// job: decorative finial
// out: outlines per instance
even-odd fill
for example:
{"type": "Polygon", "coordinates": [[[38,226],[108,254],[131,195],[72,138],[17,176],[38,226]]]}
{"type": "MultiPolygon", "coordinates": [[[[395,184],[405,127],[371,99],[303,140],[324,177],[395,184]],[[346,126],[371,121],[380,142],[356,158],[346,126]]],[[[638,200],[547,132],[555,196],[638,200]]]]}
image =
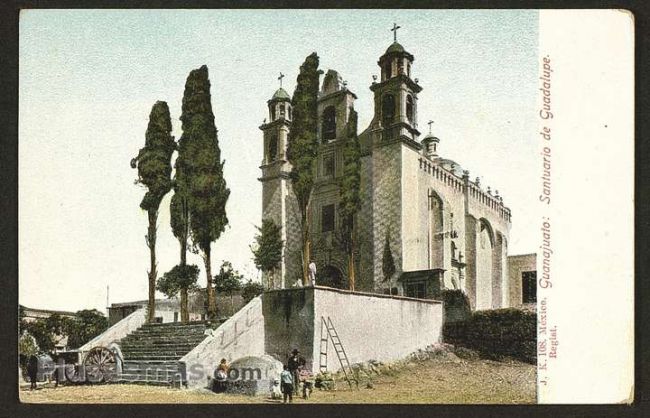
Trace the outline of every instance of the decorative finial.
{"type": "Polygon", "coordinates": [[[377,77],[377,75],[372,75],[373,83],[376,83],[377,77]]]}
{"type": "Polygon", "coordinates": [[[475,182],[476,186],[480,186],[480,177],[476,177],[475,182]]]}
{"type": "Polygon", "coordinates": [[[429,133],[431,136],[432,130],[432,125],[434,122],[433,120],[429,120],[427,123],[429,126],[429,133]]]}
{"type": "Polygon", "coordinates": [[[414,80],[416,84],[419,84],[419,80],[420,79],[416,78],[414,80]]]}
{"type": "Polygon", "coordinates": [[[499,191],[497,190],[495,190],[495,197],[499,198],[499,191]]]}
{"type": "Polygon", "coordinates": [[[282,80],[285,76],[284,74],[280,72],[280,76],[279,74],[278,80],[280,81],[280,88],[282,88],[282,80]]]}
{"type": "Polygon", "coordinates": [[[402,27],[399,26],[395,24],[397,23],[394,23],[394,25],[392,29],[390,30],[394,32],[394,42],[397,42],[397,30],[402,27]]]}
{"type": "Polygon", "coordinates": [[[347,81],[345,80],[342,81],[343,88],[344,90],[347,89],[347,81]]]}
{"type": "Polygon", "coordinates": [[[490,196],[492,194],[491,191],[491,189],[489,185],[487,188],[487,192],[490,196]]]}

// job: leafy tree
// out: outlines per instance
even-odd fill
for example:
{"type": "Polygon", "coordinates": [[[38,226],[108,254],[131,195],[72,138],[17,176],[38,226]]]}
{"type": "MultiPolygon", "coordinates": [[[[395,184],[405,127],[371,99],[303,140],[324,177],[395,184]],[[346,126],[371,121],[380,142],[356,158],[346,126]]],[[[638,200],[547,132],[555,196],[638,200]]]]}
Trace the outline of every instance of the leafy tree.
{"type": "Polygon", "coordinates": [[[242,286],[242,297],[245,305],[249,302],[254,298],[264,292],[264,286],[260,283],[254,282],[250,279],[242,286]]]}
{"type": "Polygon", "coordinates": [[[180,264],[173,267],[170,271],[165,273],[162,277],[158,279],[157,285],[157,289],[167,296],[172,297],[176,295],[180,292],[181,298],[180,304],[181,314],[181,321],[186,323],[189,319],[188,304],[188,291],[198,289],[198,286],[196,285],[199,273],[199,268],[195,265],[180,264]]]}
{"type": "Polygon", "coordinates": [[[67,326],[68,344],[69,348],[78,348],[106,330],[108,327],[108,321],[104,314],[95,309],[90,310],[81,310],[76,313],[74,320],[70,321],[67,326]]]}
{"type": "Polygon", "coordinates": [[[389,281],[395,273],[396,269],[394,259],[392,253],[390,249],[389,237],[389,233],[387,231],[386,235],[385,244],[383,249],[382,264],[382,269],[384,277],[384,281],[389,281]]]}
{"type": "Polygon", "coordinates": [[[162,199],[171,190],[171,159],[175,146],[174,139],[171,133],[172,128],[168,106],[166,102],[158,101],[153,106],[150,114],[148,127],[145,136],[145,146],[139,152],[138,156],[131,160],[131,166],[138,169],[138,183],[143,184],[148,190],[139,206],[148,213],[149,226],[145,239],[150,252],[150,269],[148,273],[149,290],[148,299],[148,321],[152,321],[155,315],[155,290],[157,274],[156,267],[157,267],[155,250],[156,243],[158,210],[162,199]]]}
{"type": "Polygon", "coordinates": [[[192,70],[187,78],[182,105],[182,127],[183,133],[181,138],[183,158],[183,166],[188,205],[190,234],[194,245],[201,253],[205,265],[207,284],[206,288],[208,317],[213,320],[216,316],[216,296],[212,285],[211,262],[211,243],[219,238],[228,223],[226,212],[226,204],[230,193],[223,176],[223,168],[225,161],[221,161],[221,156],[211,103],[210,86],[207,65],[198,69],[192,70]]]}
{"type": "Polygon", "coordinates": [[[215,291],[229,294],[231,301],[231,313],[234,309],[233,292],[242,288],[242,281],[243,277],[239,272],[234,269],[229,261],[224,261],[218,274],[214,276],[215,291]]]}
{"type": "Polygon", "coordinates": [[[354,231],[354,218],[360,207],[360,147],[357,135],[357,124],[358,116],[355,110],[351,108],[349,119],[347,126],[347,133],[343,149],[343,174],[339,181],[341,201],[339,205],[339,209],[342,221],[341,224],[341,238],[344,245],[348,260],[348,274],[350,290],[354,290],[355,284],[354,252],[355,248],[354,231]]]}
{"type": "Polygon", "coordinates": [[[302,254],[303,284],[307,284],[308,276],[308,266],[310,257],[309,224],[308,216],[310,199],[314,180],[314,163],[317,152],[317,127],[318,123],[317,110],[317,104],[320,76],[323,72],[318,70],[319,60],[318,55],[314,52],[307,57],[301,66],[292,100],[292,125],[289,135],[287,151],[287,157],[292,166],[291,177],[293,190],[297,198],[301,215],[302,240],[303,248],[302,254]]]}
{"type": "Polygon", "coordinates": [[[267,287],[270,289],[275,288],[275,271],[279,268],[282,257],[282,252],[283,242],[281,238],[281,228],[269,219],[262,220],[262,226],[257,228],[259,233],[255,236],[256,244],[252,249],[254,257],[254,262],[257,268],[269,275],[269,279],[267,287]]]}
{"type": "Polygon", "coordinates": [[[49,328],[45,319],[37,319],[37,320],[25,323],[25,332],[32,336],[40,352],[45,353],[49,353],[54,352],[56,340],[56,334],[49,328]]]}
{"type": "Polygon", "coordinates": [[[19,340],[19,353],[22,357],[21,358],[27,357],[38,354],[40,349],[34,337],[28,332],[21,333],[19,340]]]}

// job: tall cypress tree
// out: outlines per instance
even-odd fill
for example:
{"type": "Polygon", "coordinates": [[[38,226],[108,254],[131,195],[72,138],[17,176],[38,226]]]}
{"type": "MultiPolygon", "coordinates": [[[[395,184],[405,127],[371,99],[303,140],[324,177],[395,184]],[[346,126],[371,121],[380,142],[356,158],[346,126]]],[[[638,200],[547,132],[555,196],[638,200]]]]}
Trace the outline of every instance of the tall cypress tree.
{"type": "Polygon", "coordinates": [[[174,192],[170,205],[170,223],[173,233],[180,245],[180,263],[164,275],[158,282],[158,289],[170,297],[180,293],[180,304],[181,322],[189,322],[188,299],[188,290],[196,286],[198,274],[198,267],[194,265],[187,265],[186,258],[189,233],[189,204],[187,194],[187,181],[185,171],[185,164],[187,137],[180,139],[177,145],[178,155],[175,162],[175,174],[173,184],[174,192]]]}
{"type": "Polygon", "coordinates": [[[343,174],[339,181],[341,200],[339,206],[339,210],[341,217],[341,236],[346,252],[348,259],[348,268],[349,286],[350,290],[354,290],[355,286],[355,268],[354,253],[355,249],[354,230],[354,218],[360,207],[360,147],[357,135],[357,128],[358,116],[355,110],[351,109],[347,126],[347,133],[343,149],[343,174]]]}
{"type": "Polygon", "coordinates": [[[211,243],[219,238],[228,223],[225,207],[230,193],[223,176],[223,168],[225,161],[221,161],[221,156],[211,103],[209,73],[206,65],[191,71],[187,79],[183,98],[181,119],[183,132],[181,140],[184,152],[183,166],[186,181],[190,234],[194,245],[201,253],[205,266],[208,317],[213,320],[216,316],[216,294],[212,283],[211,264],[211,243]]]}
{"type": "Polygon", "coordinates": [[[175,147],[174,139],[171,133],[172,128],[168,106],[166,102],[158,101],[152,107],[145,137],[145,146],[139,152],[138,156],[131,160],[131,166],[138,169],[138,183],[142,184],[148,189],[139,206],[148,213],[149,226],[145,239],[150,252],[150,269],[148,273],[148,321],[153,321],[155,314],[155,294],[157,273],[156,268],[157,267],[155,250],[157,229],[156,225],[159,207],[162,199],[171,190],[171,157],[175,147]]]}
{"type": "Polygon", "coordinates": [[[317,126],[318,122],[317,109],[317,104],[320,75],[323,71],[318,70],[319,60],[318,55],[314,52],[307,57],[301,66],[292,100],[293,115],[287,150],[287,157],[292,166],[291,178],[293,190],[297,198],[300,209],[303,251],[302,250],[303,284],[307,282],[307,269],[310,257],[309,228],[309,204],[314,181],[314,166],[317,150],[317,126]]]}

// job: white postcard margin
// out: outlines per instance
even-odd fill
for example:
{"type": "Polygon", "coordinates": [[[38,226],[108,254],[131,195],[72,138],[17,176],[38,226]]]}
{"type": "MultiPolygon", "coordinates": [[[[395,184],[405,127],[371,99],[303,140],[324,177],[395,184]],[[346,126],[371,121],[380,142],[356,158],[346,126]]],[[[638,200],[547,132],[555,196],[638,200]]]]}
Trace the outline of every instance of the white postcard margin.
{"type": "Polygon", "coordinates": [[[625,403],[633,401],[634,381],[634,16],[625,10],[541,10],[539,16],[539,131],[536,138],[539,143],[539,221],[538,276],[538,402],[543,404],[590,403],[625,403]]]}

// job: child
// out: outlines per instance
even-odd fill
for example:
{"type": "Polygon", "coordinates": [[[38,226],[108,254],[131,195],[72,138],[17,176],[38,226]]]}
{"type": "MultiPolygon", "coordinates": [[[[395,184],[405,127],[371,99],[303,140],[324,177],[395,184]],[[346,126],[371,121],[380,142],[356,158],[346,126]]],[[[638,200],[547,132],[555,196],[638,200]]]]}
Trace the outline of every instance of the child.
{"type": "Polygon", "coordinates": [[[284,403],[288,402],[287,401],[287,397],[289,397],[289,402],[292,403],[293,391],[294,390],[293,385],[293,378],[292,373],[288,370],[288,366],[284,364],[281,374],[281,381],[284,403]]]}
{"type": "Polygon", "coordinates": [[[271,384],[270,391],[271,399],[276,400],[278,400],[282,398],[282,393],[279,379],[274,379],[271,384]]]}

